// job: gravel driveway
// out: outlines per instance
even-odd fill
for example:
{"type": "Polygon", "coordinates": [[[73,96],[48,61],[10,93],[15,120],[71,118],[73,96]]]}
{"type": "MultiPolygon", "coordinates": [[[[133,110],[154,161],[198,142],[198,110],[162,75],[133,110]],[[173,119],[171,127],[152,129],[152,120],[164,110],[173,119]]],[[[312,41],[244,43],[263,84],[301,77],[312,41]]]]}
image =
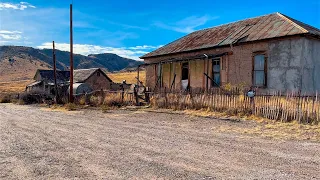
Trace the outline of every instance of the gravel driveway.
{"type": "Polygon", "coordinates": [[[89,110],[69,112],[54,111],[37,107],[0,104],[0,179],[320,179],[320,144],[313,142],[276,140],[227,132],[219,132],[214,130],[220,126],[236,126],[240,127],[251,126],[253,122],[242,121],[236,122],[171,114],[135,111],[123,111],[119,110],[106,113],[89,110]]]}

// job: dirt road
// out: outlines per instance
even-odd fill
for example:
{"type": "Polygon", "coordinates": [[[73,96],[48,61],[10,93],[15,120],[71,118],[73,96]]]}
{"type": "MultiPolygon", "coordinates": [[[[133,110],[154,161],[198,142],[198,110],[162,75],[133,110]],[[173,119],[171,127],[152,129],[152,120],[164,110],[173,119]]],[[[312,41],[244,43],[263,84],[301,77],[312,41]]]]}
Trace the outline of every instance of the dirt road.
{"type": "Polygon", "coordinates": [[[112,111],[108,113],[104,113],[97,111],[59,112],[28,106],[7,105],[0,104],[0,179],[320,179],[320,143],[301,141],[289,141],[275,140],[238,134],[218,132],[214,129],[220,126],[252,126],[254,122],[241,121],[235,122],[179,115],[126,111],[112,111]]]}

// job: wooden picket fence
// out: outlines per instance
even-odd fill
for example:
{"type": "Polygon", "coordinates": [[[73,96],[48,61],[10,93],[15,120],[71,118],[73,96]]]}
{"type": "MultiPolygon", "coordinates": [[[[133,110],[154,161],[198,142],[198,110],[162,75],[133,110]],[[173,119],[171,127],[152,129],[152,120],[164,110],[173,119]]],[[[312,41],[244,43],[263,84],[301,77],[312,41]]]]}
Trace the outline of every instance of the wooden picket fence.
{"type": "Polygon", "coordinates": [[[84,94],[78,94],[74,96],[74,100],[76,104],[86,104],[95,106],[106,105],[124,106],[135,105],[136,103],[136,99],[133,92],[123,91],[119,90],[121,91],[94,91],[90,93],[84,94]]]}
{"type": "Polygon", "coordinates": [[[284,95],[279,92],[275,92],[271,94],[258,94],[253,98],[247,97],[245,93],[230,93],[222,92],[216,93],[212,92],[206,93],[193,93],[171,92],[161,91],[153,94],[151,101],[152,105],[159,108],[168,108],[177,110],[194,109],[209,109],[213,111],[224,112],[231,114],[254,114],[254,115],[278,121],[287,122],[295,120],[301,123],[319,123],[320,113],[320,101],[317,92],[314,96],[308,95],[301,95],[301,93],[288,93],[284,95]]]}

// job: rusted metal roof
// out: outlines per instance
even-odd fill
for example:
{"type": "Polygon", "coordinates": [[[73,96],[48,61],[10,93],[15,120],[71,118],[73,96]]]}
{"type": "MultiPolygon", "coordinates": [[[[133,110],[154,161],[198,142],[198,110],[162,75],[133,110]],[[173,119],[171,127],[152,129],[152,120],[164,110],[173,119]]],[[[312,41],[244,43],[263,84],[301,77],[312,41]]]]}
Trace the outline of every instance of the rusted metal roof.
{"type": "Polygon", "coordinates": [[[207,48],[216,47],[233,44],[239,42],[247,42],[260,40],[287,36],[291,35],[306,34],[311,34],[315,35],[320,36],[320,30],[316,28],[303,23],[299,21],[293,19],[280,13],[271,14],[227,24],[211,28],[196,31],[181,38],[168,44],[145,55],[140,58],[145,58],[163,55],[207,48]]]}
{"type": "Polygon", "coordinates": [[[88,79],[95,73],[98,71],[99,71],[101,75],[105,76],[111,83],[113,81],[99,68],[91,68],[89,69],[80,69],[74,70],[74,76],[73,78],[74,82],[81,83],[79,82],[84,82],[88,79]]]}
{"type": "MultiPolygon", "coordinates": [[[[34,80],[39,72],[41,79],[42,80],[46,80],[48,82],[54,82],[54,70],[44,70],[38,69],[35,76],[34,75],[34,80]]],[[[68,81],[70,77],[70,72],[68,71],[57,71],[56,73],[57,79],[60,83],[61,80],[61,82],[68,81]]]]}

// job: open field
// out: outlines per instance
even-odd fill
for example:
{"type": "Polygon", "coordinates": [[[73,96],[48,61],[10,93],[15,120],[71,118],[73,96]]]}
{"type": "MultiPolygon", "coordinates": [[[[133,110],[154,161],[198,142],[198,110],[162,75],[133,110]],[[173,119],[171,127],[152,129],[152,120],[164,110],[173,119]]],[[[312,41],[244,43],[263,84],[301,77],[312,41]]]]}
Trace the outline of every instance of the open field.
{"type": "MultiPolygon", "coordinates": [[[[26,85],[27,85],[34,81],[29,76],[27,77],[22,77],[21,74],[17,74],[13,76],[16,78],[18,78],[21,76],[21,78],[26,78],[27,80],[14,81],[10,81],[10,79],[9,77],[9,81],[5,81],[4,77],[0,78],[3,80],[1,81],[0,82],[0,94],[17,93],[23,92],[25,89],[26,85]]],[[[117,73],[107,74],[113,81],[118,83],[122,83],[123,80],[127,80],[127,83],[131,84],[133,83],[137,83],[135,76],[136,78],[137,76],[137,72],[127,72],[123,73],[117,73]]],[[[140,74],[140,80],[143,82],[145,82],[145,71],[141,71],[140,74]]]]}
{"type": "Polygon", "coordinates": [[[113,110],[106,113],[94,110],[88,110],[69,112],[31,106],[21,106],[9,104],[0,104],[0,179],[118,179],[320,179],[320,152],[319,154],[320,143],[312,141],[307,141],[266,138],[259,134],[249,135],[224,129],[254,128],[260,124],[253,121],[231,121],[197,117],[184,115],[138,111],[113,110]]]}
{"type": "MultiPolygon", "coordinates": [[[[126,80],[128,84],[132,84],[137,83],[137,78],[136,80],[137,74],[137,72],[121,72],[119,73],[111,73],[107,74],[114,82],[118,83],[122,83],[123,80],[126,80]]],[[[144,84],[145,83],[146,75],[145,71],[140,71],[140,82],[141,80],[144,84]]]]}
{"type": "Polygon", "coordinates": [[[25,90],[26,86],[32,82],[34,81],[31,80],[25,80],[21,81],[12,81],[4,82],[0,82],[0,94],[17,93],[23,92],[25,90]]]}

